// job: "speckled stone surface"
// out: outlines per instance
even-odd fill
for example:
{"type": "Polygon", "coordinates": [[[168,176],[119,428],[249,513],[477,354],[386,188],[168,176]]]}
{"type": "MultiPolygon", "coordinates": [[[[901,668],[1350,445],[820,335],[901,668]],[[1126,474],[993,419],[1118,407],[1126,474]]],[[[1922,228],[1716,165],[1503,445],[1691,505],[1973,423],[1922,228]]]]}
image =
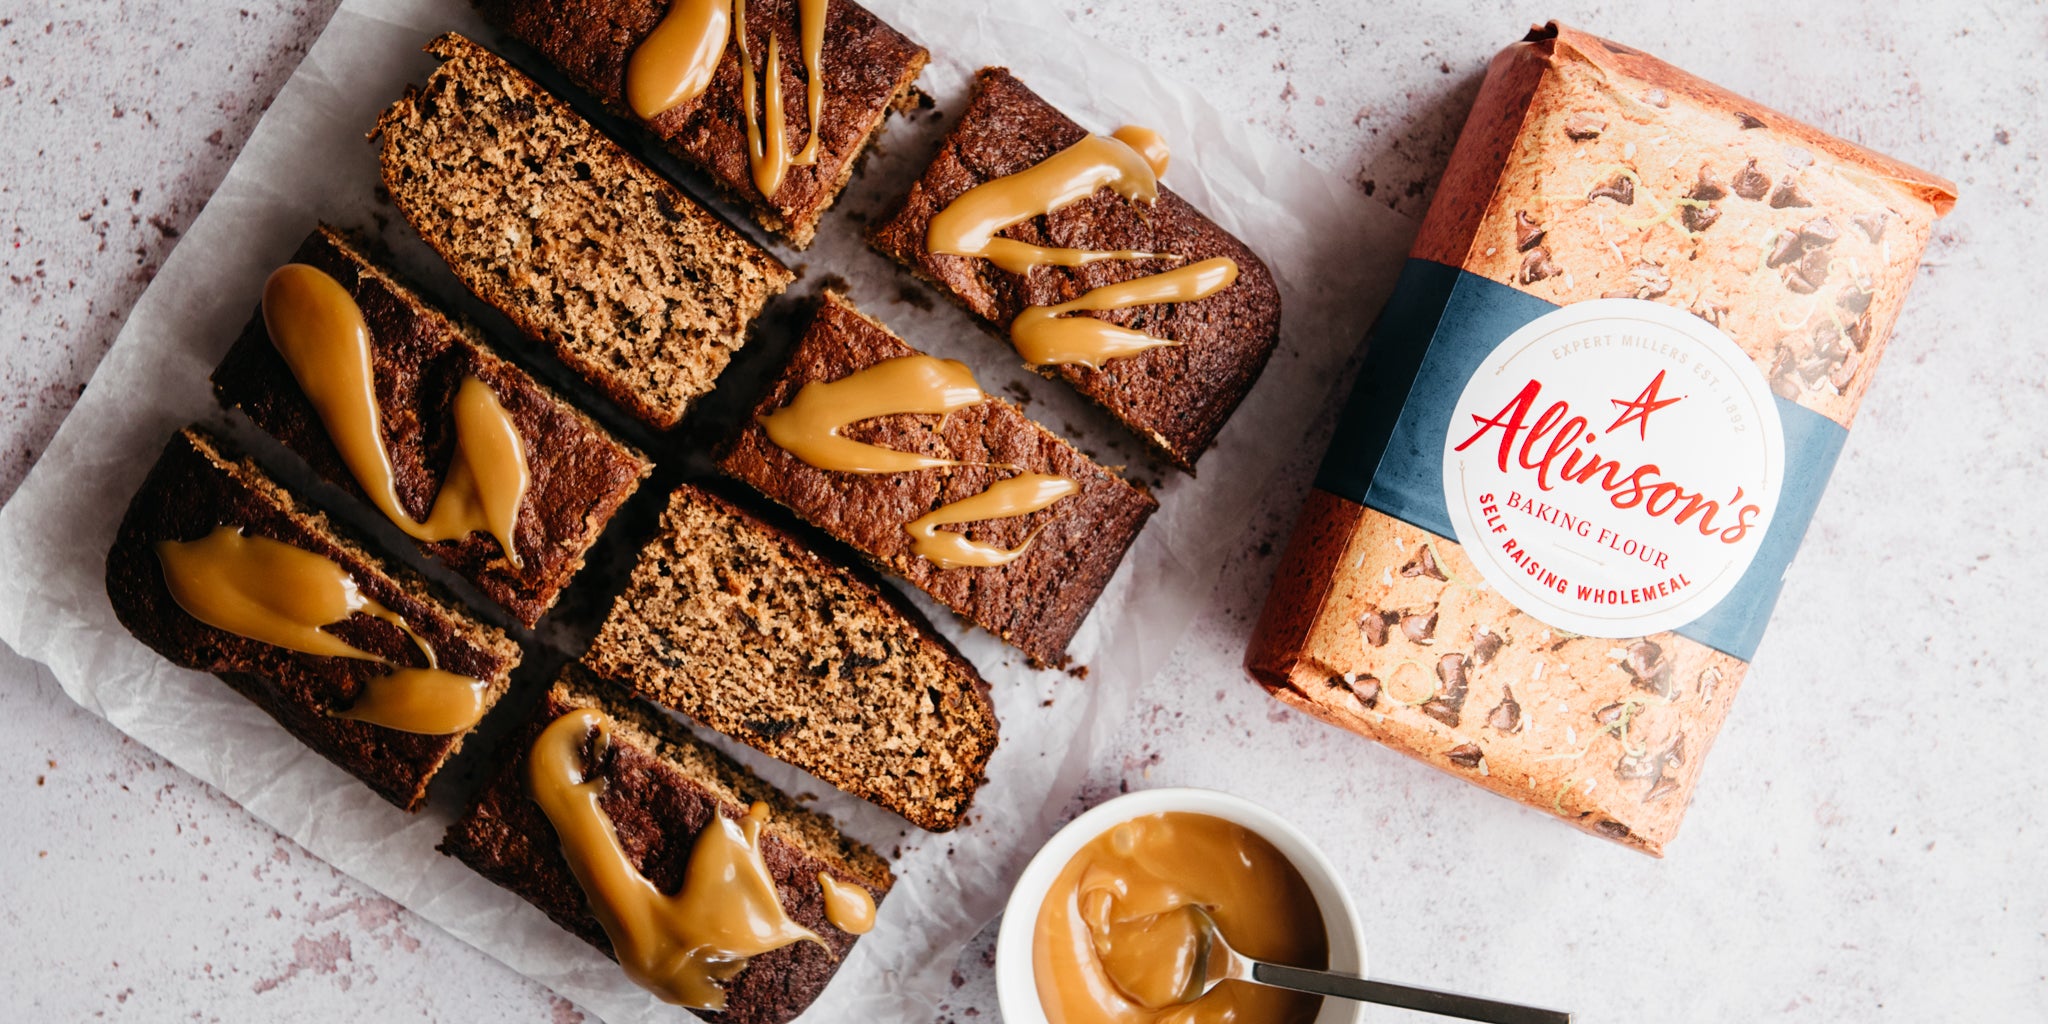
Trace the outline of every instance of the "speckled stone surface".
{"type": "MultiPolygon", "coordinates": [[[[1680,2],[1417,5],[1183,0],[1061,1],[1076,18],[1404,214],[1420,215],[1489,54],[1543,16],[1570,18],[1863,143],[1955,177],[1965,198],[1940,231],[1732,719],[1715,747],[1688,825],[1662,863],[1606,845],[1267,701],[1237,670],[1238,657],[1328,424],[1309,439],[1271,439],[1285,472],[1241,538],[1206,612],[1092,773],[1084,803],[1132,786],[1212,785],[1265,801],[1310,831],[1354,881],[1379,975],[1570,1008],[1588,1022],[2038,1020],[2048,999],[2048,793],[2033,746],[2048,712],[2039,630],[2048,489],[2048,358],[2035,308],[2048,237],[2035,203],[2048,153],[2048,8],[2024,1],[1890,10],[1841,0],[1735,0],[1707,20],[1680,2]]],[[[582,1013],[327,868],[67,700],[40,669],[0,648],[0,776],[11,821],[0,835],[0,1010],[8,1020],[581,1021],[582,1013]]],[[[0,6],[0,274],[0,498],[11,493],[62,417],[151,273],[198,210],[333,5],[325,0],[231,4],[11,2],[0,6]]],[[[996,1017],[986,958],[992,931],[963,960],[943,1020],[996,1017]]]]}

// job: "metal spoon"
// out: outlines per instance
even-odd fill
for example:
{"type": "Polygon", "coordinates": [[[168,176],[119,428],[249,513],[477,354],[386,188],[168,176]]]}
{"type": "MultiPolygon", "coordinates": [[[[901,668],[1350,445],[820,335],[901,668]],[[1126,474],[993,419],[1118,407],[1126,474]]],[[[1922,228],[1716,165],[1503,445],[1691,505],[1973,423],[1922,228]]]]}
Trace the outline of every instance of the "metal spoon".
{"type": "Polygon", "coordinates": [[[1203,906],[1185,906],[1194,921],[1197,946],[1192,971],[1179,1001],[1186,1004],[1200,998],[1224,980],[1236,980],[1302,992],[1392,1006],[1461,1019],[1496,1024],[1570,1024],[1570,1013],[1515,1005],[1492,1000],[1372,980],[1334,972],[1305,969],[1254,960],[1232,949],[1221,935],[1214,919],[1203,906]]]}

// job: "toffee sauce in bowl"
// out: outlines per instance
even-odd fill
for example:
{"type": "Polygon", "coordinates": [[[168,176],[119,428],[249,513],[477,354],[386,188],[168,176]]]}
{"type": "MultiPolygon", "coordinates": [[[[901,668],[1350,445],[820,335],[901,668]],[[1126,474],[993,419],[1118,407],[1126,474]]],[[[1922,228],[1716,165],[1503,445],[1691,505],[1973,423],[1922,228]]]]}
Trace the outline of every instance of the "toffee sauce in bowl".
{"type": "Polygon", "coordinates": [[[1301,832],[1257,804],[1215,791],[1165,788],[1128,794],[1089,811],[1058,832],[1035,857],[1015,886],[999,936],[996,969],[1003,1018],[1016,1024],[1346,1024],[1360,1018],[1358,1005],[1227,980],[1199,999],[1183,1003],[1176,998],[1195,968],[1195,941],[1185,906],[1207,909],[1225,941],[1250,956],[1307,967],[1364,972],[1362,927],[1347,891],[1325,858],[1301,832]]]}

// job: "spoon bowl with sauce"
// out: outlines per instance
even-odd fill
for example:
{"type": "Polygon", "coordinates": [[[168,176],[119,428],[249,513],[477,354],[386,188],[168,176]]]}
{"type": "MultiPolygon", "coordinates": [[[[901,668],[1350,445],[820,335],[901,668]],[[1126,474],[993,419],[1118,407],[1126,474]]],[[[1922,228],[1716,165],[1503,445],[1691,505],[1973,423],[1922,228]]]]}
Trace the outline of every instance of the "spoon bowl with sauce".
{"type": "Polygon", "coordinates": [[[1360,1004],[1238,982],[1212,985],[1193,1000],[1183,1000],[1188,978],[1198,969],[1199,920],[1211,920],[1234,947],[1260,959],[1362,975],[1365,969],[1362,922],[1336,869],[1301,831],[1259,805],[1223,793],[1194,789],[1160,789],[1128,794],[1091,809],[1057,833],[1029,864],[1012,893],[998,939],[996,973],[1003,1018],[1013,1024],[1237,1024],[1354,1024],[1362,1018],[1360,1004]]]}
{"type": "Polygon", "coordinates": [[[1024,1024],[1356,1024],[1366,1002],[1493,1024],[1569,1024],[1568,1014],[1364,978],[1362,926],[1354,904],[1331,864],[1301,832],[1256,804],[1210,790],[1168,789],[1129,794],[1092,809],[1055,835],[1026,868],[1009,902],[998,940],[996,966],[999,999],[1005,1021],[1024,1024]]]}

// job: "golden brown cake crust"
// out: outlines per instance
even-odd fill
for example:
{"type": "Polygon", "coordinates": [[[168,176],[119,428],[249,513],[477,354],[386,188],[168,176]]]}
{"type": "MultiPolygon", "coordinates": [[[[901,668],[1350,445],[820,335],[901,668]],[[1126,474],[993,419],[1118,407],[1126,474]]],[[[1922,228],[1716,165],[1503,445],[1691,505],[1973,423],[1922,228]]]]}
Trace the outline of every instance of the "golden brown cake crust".
{"type": "Polygon", "coordinates": [[[971,187],[1026,169],[1085,137],[1087,131],[1027,88],[1003,68],[987,68],[978,74],[972,101],[930,165],[893,213],[870,229],[870,243],[938,287],[1005,336],[1016,315],[1031,305],[1059,305],[1092,289],[1215,257],[1230,257],[1240,268],[1235,285],[1198,302],[1146,306],[1096,315],[1108,321],[1176,342],[1101,367],[1063,366],[1047,370],[1107,409],[1175,466],[1190,472],[1260,375],[1280,336],[1281,297],[1268,269],[1250,249],[1166,187],[1150,208],[1105,191],[1004,232],[1004,237],[1050,246],[1173,253],[1183,261],[1103,261],[1076,268],[1040,267],[1021,277],[978,258],[931,254],[926,245],[931,218],[971,187]]]}
{"type": "MultiPolygon", "coordinates": [[[[459,540],[419,544],[530,627],[551,607],[619,506],[634,492],[653,464],[533,378],[489,349],[473,326],[452,320],[428,304],[344,233],[323,225],[310,234],[291,261],[314,266],[340,282],[362,310],[371,333],[371,358],[380,416],[399,501],[416,521],[427,520],[457,445],[451,412],[464,379],[473,375],[490,387],[521,435],[531,478],[513,535],[523,565],[513,567],[494,538],[477,532],[459,540]]],[[[212,376],[216,397],[224,407],[236,408],[307,461],[323,478],[362,499],[366,497],[271,339],[259,308],[212,376]]]]}
{"type": "MultiPolygon", "coordinates": [[[[811,243],[818,221],[846,184],[862,151],[879,132],[889,111],[903,102],[928,59],[927,51],[852,0],[829,0],[821,59],[825,85],[818,160],[813,166],[791,166],[772,199],[764,199],[753,182],[740,88],[742,75],[737,46],[729,44],[709,86],[700,98],[665,112],[645,124],[679,158],[703,170],[728,195],[748,205],[763,225],[785,236],[800,249],[811,243]]],[[[536,50],[620,117],[635,117],[625,102],[626,67],[633,52],[651,33],[671,5],[661,0],[476,0],[485,18],[536,50]]],[[[807,86],[802,67],[796,0],[749,0],[746,11],[749,45],[762,75],[770,33],[779,40],[786,127],[792,154],[808,140],[807,86]]]]}
{"type": "Polygon", "coordinates": [[[719,459],[723,472],[750,485],[1022,651],[1039,664],[1056,664],[1157,503],[1148,492],[1094,463],[1006,402],[995,398],[944,416],[902,415],[866,421],[844,430],[843,436],[889,448],[922,453],[969,463],[963,466],[879,475],[827,472],[811,467],[770,440],[756,420],[785,405],[806,382],[835,380],[888,359],[917,354],[909,345],[829,292],[787,365],[719,459]],[[962,527],[976,540],[1013,548],[1038,533],[1024,556],[1001,567],[941,569],[913,552],[904,525],[945,504],[970,497],[1018,471],[1061,475],[1081,485],[1079,493],[1037,513],[962,527]]]}
{"type": "Polygon", "coordinates": [[[829,819],[808,810],[660,716],[606,691],[607,685],[571,667],[500,749],[501,767],[446,836],[440,849],[548,914],[556,923],[609,956],[611,944],[568,865],[551,822],[528,794],[524,780],[526,754],[545,726],[573,709],[591,707],[604,711],[616,724],[608,755],[596,771],[606,784],[599,803],[637,869],[665,893],[680,890],[695,839],[714,814],[740,819],[754,801],[768,802],[771,814],[760,844],[781,903],[791,919],[821,936],[829,950],[804,941],[757,956],[727,987],[728,1010],[711,1018],[728,1024],[780,1024],[797,1016],[823,991],[857,939],[828,922],[818,878],[820,871],[864,888],[879,905],[895,882],[885,862],[869,848],[841,837],[829,819]]]}
{"type": "MultiPolygon", "coordinates": [[[[356,543],[336,533],[326,517],[302,507],[249,461],[238,459],[196,427],[174,437],[131,502],[107,558],[107,592],[116,617],[136,638],[175,664],[215,674],[268,713],[297,738],[403,809],[418,810],[432,777],[461,744],[464,735],[420,736],[329,715],[353,702],[368,679],[387,670],[370,661],[300,654],[206,625],[184,611],[169,592],[154,545],[162,540],[195,541],[223,524],[312,552],[341,564],[364,594],[398,614],[435,652],[441,668],[490,681],[486,709],[501,696],[521,653],[509,637],[429,595],[422,580],[386,567],[356,543]]],[[[358,614],[328,630],[351,645],[403,665],[424,664],[416,646],[393,624],[358,614]]]]}

